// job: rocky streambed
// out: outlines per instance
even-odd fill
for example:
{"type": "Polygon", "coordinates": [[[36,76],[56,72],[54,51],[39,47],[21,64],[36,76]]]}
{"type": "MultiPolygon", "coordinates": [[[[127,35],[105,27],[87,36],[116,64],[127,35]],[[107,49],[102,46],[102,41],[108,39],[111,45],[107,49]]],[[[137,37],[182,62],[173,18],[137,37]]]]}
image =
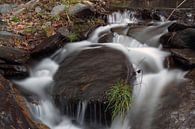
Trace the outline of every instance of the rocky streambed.
{"type": "MultiPolygon", "coordinates": [[[[156,20],[162,20],[162,15],[159,15],[144,11],[140,13],[130,11],[127,13],[115,13],[108,18],[110,23],[115,22],[119,24],[127,21],[128,24],[116,26],[101,28],[99,33],[98,29],[88,32],[88,41],[79,43],[78,45],[73,45],[78,43],[68,43],[67,37],[60,32],[44,40],[32,50],[28,51],[9,46],[0,46],[0,84],[1,88],[0,97],[2,101],[0,108],[0,127],[3,129],[9,129],[13,128],[22,129],[30,128],[35,129],[44,129],[49,127],[56,129],[69,128],[64,125],[73,125],[78,129],[84,120],[86,124],[87,128],[103,128],[104,125],[111,126],[111,111],[105,112],[106,106],[106,93],[113,85],[118,80],[126,80],[133,88],[134,82],[142,72],[147,73],[158,73],[160,68],[156,65],[149,66],[150,63],[155,63],[157,59],[153,62],[149,58],[138,60],[138,66],[141,61],[141,66],[136,69],[134,65],[129,59],[125,52],[121,52],[120,46],[109,46],[110,42],[123,43],[122,45],[129,47],[130,54],[135,57],[139,58],[138,53],[132,54],[135,50],[130,47],[139,47],[143,44],[154,47],[156,47],[161,43],[162,50],[170,53],[163,62],[165,68],[169,70],[180,69],[186,72],[185,81],[179,84],[173,83],[166,87],[160,95],[158,106],[153,115],[150,126],[144,123],[144,115],[142,120],[139,113],[135,114],[130,112],[130,117],[134,115],[139,116],[128,120],[128,128],[132,127],[136,129],[144,128],[159,129],[191,129],[195,128],[195,116],[194,111],[195,103],[195,81],[194,74],[195,60],[194,45],[195,29],[194,25],[181,23],[167,23],[160,25],[156,22],[149,22],[156,20]],[[26,86],[26,83],[32,87],[19,87],[11,81],[14,79],[23,79],[29,77],[40,82],[35,83],[31,80],[26,79],[26,82],[16,84],[26,86]],[[37,109],[43,112],[45,119],[51,117],[48,121],[36,118],[37,112],[31,111],[37,109]],[[44,114],[44,108],[40,107],[41,104],[45,105],[45,109],[55,109],[48,114],[44,114]],[[70,118],[67,123],[58,124],[64,120],[64,114],[70,118]],[[42,59],[49,56],[53,61],[44,60],[42,59]],[[36,90],[27,92],[31,88],[36,90]],[[44,64],[38,63],[41,59],[44,64]],[[40,97],[44,101],[38,101],[40,97]],[[52,88],[47,87],[48,83],[52,88]],[[82,114],[83,110],[85,110],[85,114],[82,114]],[[100,42],[104,44],[96,44],[100,42]],[[41,82],[45,79],[45,83],[41,82]],[[38,88],[43,86],[41,90],[38,88]]],[[[146,49],[146,52],[155,51],[152,49],[146,49]]],[[[148,109],[143,103],[142,107],[148,109]]],[[[5,43],[5,38],[3,35],[3,40],[5,43]]],[[[163,76],[169,76],[168,73],[163,76]]]]}

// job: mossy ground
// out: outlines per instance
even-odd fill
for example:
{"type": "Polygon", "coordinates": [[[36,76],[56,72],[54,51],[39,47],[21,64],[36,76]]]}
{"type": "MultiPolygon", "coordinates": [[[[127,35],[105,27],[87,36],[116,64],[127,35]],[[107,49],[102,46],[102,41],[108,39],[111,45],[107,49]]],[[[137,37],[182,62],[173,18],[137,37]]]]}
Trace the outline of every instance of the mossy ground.
{"type": "MultiPolygon", "coordinates": [[[[46,1],[41,1],[36,4],[37,5],[32,8],[28,8],[24,10],[21,14],[17,15],[13,15],[12,13],[4,14],[2,15],[2,19],[6,24],[6,31],[10,31],[10,32],[22,34],[26,38],[25,42],[17,43],[17,47],[27,49],[35,48],[33,47],[36,46],[36,43],[32,41],[38,41],[53,35],[57,32],[58,28],[63,27],[65,27],[69,29],[70,33],[71,34],[67,36],[69,41],[72,42],[84,39],[83,33],[84,34],[85,33],[92,28],[99,25],[103,25],[105,23],[101,16],[99,15],[89,16],[91,17],[79,18],[69,16],[67,12],[70,7],[71,6],[81,1],[79,0],[59,0],[61,1],[53,0],[44,0],[46,1]],[[52,16],[50,13],[52,8],[58,4],[60,3],[65,6],[65,11],[59,14],[60,15],[52,16]],[[41,12],[36,12],[35,9],[37,7],[41,8],[41,12]],[[28,46],[31,45],[33,46],[28,46]]],[[[26,2],[22,1],[21,0],[18,4],[23,2],[24,5],[25,3],[26,2]]]]}

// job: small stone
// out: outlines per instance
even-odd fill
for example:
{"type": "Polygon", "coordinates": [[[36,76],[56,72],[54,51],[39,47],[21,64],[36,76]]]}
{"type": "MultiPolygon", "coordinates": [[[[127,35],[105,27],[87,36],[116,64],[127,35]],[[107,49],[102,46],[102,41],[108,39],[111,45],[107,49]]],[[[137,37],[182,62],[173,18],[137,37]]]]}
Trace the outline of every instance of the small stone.
{"type": "Polygon", "coordinates": [[[40,13],[42,11],[41,7],[37,6],[35,9],[36,14],[37,13],[40,13]]]}
{"type": "Polygon", "coordinates": [[[82,4],[83,3],[79,3],[75,4],[75,5],[70,7],[68,12],[70,16],[74,16],[82,18],[80,17],[86,17],[91,15],[92,14],[94,13],[91,11],[91,9],[90,5],[82,4]]]}
{"type": "Polygon", "coordinates": [[[179,114],[179,120],[181,121],[185,121],[185,117],[184,114],[179,114]]]}
{"type": "Polygon", "coordinates": [[[61,13],[65,10],[65,6],[61,4],[62,5],[58,5],[53,8],[51,12],[52,17],[53,16],[57,15],[61,13]]]}
{"type": "Polygon", "coordinates": [[[10,4],[1,4],[0,7],[0,13],[7,13],[11,11],[11,9],[12,11],[15,6],[10,4]]]}
{"type": "Polygon", "coordinates": [[[21,37],[19,35],[5,31],[0,31],[0,39],[3,38],[4,38],[7,37],[5,38],[12,37],[21,37]]]}
{"type": "Polygon", "coordinates": [[[52,25],[51,21],[49,21],[44,24],[47,28],[48,27],[52,25]]]}
{"type": "Polygon", "coordinates": [[[81,3],[83,3],[92,7],[93,6],[95,5],[91,2],[89,1],[84,1],[81,3]]]}
{"type": "Polygon", "coordinates": [[[70,34],[70,31],[65,27],[60,27],[57,31],[57,32],[66,37],[66,36],[70,34]]]}
{"type": "Polygon", "coordinates": [[[190,112],[192,113],[191,114],[195,116],[195,110],[194,110],[190,112]]]}

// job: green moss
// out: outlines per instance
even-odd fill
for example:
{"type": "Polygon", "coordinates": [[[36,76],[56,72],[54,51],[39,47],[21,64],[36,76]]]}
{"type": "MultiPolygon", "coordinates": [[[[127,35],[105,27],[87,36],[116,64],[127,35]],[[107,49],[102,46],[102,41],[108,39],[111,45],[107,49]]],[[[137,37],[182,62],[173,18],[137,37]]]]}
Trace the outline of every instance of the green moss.
{"type": "Polygon", "coordinates": [[[78,40],[78,38],[77,34],[73,33],[72,33],[67,36],[67,37],[70,42],[74,42],[78,40]]]}
{"type": "Polygon", "coordinates": [[[65,5],[70,5],[75,4],[81,2],[81,0],[61,0],[61,3],[65,5]]]}
{"type": "Polygon", "coordinates": [[[24,30],[25,33],[32,33],[36,32],[36,28],[30,27],[26,28],[24,30]]]}
{"type": "Polygon", "coordinates": [[[11,21],[16,22],[20,22],[20,19],[16,16],[12,16],[11,19],[11,21]]]}
{"type": "Polygon", "coordinates": [[[107,94],[108,104],[107,109],[110,109],[112,112],[112,119],[113,119],[117,116],[119,115],[124,118],[124,117],[126,113],[129,109],[131,105],[132,101],[132,90],[131,88],[125,81],[121,80],[119,81],[117,81],[108,92],[107,94]]]}
{"type": "Polygon", "coordinates": [[[53,16],[49,15],[47,19],[50,21],[56,21],[60,20],[60,15],[57,15],[53,16]]]}
{"type": "Polygon", "coordinates": [[[99,18],[95,18],[95,23],[97,24],[101,24],[101,25],[105,24],[105,21],[103,19],[99,18]]]}

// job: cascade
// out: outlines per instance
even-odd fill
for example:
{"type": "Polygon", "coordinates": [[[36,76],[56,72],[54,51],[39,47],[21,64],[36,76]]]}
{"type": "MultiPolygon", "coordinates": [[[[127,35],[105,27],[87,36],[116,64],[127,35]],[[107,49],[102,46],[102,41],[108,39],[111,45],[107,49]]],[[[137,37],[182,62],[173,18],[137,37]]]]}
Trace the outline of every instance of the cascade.
{"type": "MultiPolygon", "coordinates": [[[[36,104],[28,102],[29,109],[34,118],[44,123],[52,129],[83,129],[90,123],[101,123],[101,117],[98,120],[96,116],[102,116],[101,111],[96,111],[96,105],[93,106],[89,105],[87,101],[79,101],[76,106],[64,105],[66,109],[66,114],[61,113],[59,109],[55,105],[49,91],[56,85],[53,77],[58,69],[60,64],[68,55],[88,49],[97,49],[105,46],[119,50],[124,53],[133,64],[135,71],[142,71],[137,73],[133,88],[133,97],[134,101],[132,106],[125,118],[116,117],[112,122],[111,127],[103,127],[101,128],[119,129],[117,128],[128,129],[134,128],[134,127],[142,129],[149,129],[152,121],[153,115],[158,106],[159,102],[158,101],[163,90],[172,83],[178,84],[185,80],[184,77],[185,73],[179,70],[168,70],[164,67],[163,63],[165,59],[169,54],[161,49],[158,40],[161,35],[167,32],[167,27],[173,22],[163,22],[156,26],[147,27],[140,32],[136,33],[131,36],[120,34],[116,32],[111,32],[111,29],[119,27],[128,27],[128,24],[134,24],[139,21],[134,16],[136,12],[127,11],[123,13],[116,12],[108,16],[108,25],[97,28],[89,37],[88,40],[69,44],[60,49],[51,56],[39,62],[35,67],[31,67],[31,75],[26,79],[18,81],[16,79],[14,82],[27,91],[34,95],[38,96],[39,100],[36,104]],[[105,33],[114,33],[113,42],[107,43],[98,43],[98,39],[105,33]],[[94,121],[85,121],[85,113],[87,109],[93,108],[94,112],[93,116],[95,116],[94,121]],[[76,112],[72,111],[75,107],[78,108],[76,112]],[[67,114],[72,114],[71,116],[67,114]]],[[[101,105],[100,106],[99,110],[102,110],[101,105]]]]}

